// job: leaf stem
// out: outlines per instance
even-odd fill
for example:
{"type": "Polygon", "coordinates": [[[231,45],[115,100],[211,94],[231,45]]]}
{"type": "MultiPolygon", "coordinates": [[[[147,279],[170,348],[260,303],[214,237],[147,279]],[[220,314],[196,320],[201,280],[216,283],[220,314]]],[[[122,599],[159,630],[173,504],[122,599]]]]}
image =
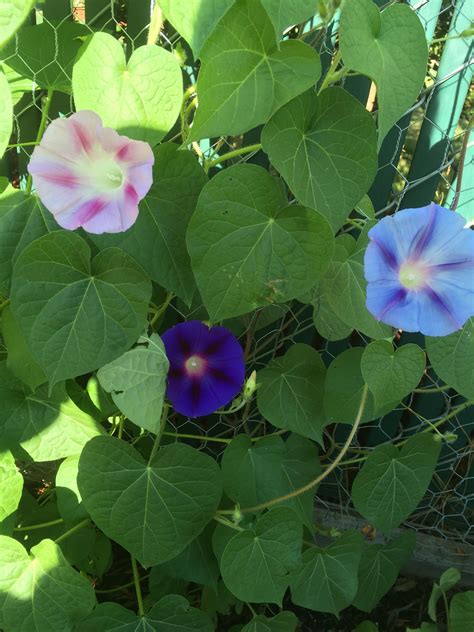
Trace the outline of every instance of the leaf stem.
{"type": "Polygon", "coordinates": [[[443,392],[451,389],[452,387],[448,385],[443,385],[441,386],[432,388],[428,387],[424,388],[417,388],[413,389],[412,393],[423,393],[421,394],[438,393],[443,392]]]}
{"type": "MultiPolygon", "coordinates": [[[[36,144],[39,144],[41,140],[45,130],[47,124],[48,116],[49,111],[54,91],[52,88],[49,88],[43,102],[42,107],[42,114],[37,136],[36,140],[36,144]]],[[[27,178],[26,191],[25,189],[26,194],[30,194],[32,187],[32,177],[30,173],[27,178]]]]}
{"type": "Polygon", "coordinates": [[[165,312],[172,300],[175,296],[173,292],[169,292],[165,300],[162,304],[155,312],[151,320],[150,321],[150,326],[153,327],[162,314],[165,312]]]}
{"type": "MultiPolygon", "coordinates": [[[[254,513],[291,499],[296,497],[313,489],[327,477],[338,465],[348,450],[356,434],[361,421],[367,400],[368,390],[367,384],[364,384],[362,391],[359,407],[354,424],[344,445],[341,451],[333,462],[317,477],[305,485],[296,489],[289,493],[257,505],[241,509],[241,513],[254,513]]],[[[232,514],[235,510],[224,510],[217,513],[221,515],[226,514],[232,514]]]]}
{"type": "Polygon", "coordinates": [[[59,536],[55,541],[56,545],[57,544],[64,540],[74,533],[90,523],[91,522],[89,518],[86,518],[67,531],[59,536]]]}
{"type": "Polygon", "coordinates": [[[215,521],[237,531],[244,531],[244,529],[233,522],[229,520],[228,520],[220,515],[216,514],[213,518],[215,521]]]}
{"type": "MultiPolygon", "coordinates": [[[[323,81],[318,91],[318,95],[331,84],[338,80],[340,77],[336,75],[338,75],[342,71],[337,71],[336,69],[339,64],[341,60],[342,55],[339,49],[335,54],[331,64],[323,81]]],[[[349,69],[346,70],[348,73],[349,69]]]]}
{"type": "Polygon", "coordinates": [[[213,167],[221,163],[236,157],[246,154],[258,151],[262,149],[262,143],[257,143],[255,144],[239,148],[224,154],[214,160],[206,161],[205,168],[206,172],[213,167]]]}
{"type": "Polygon", "coordinates": [[[10,298],[8,298],[1,303],[0,304],[0,312],[10,304],[10,298]]]}
{"type": "Polygon", "coordinates": [[[155,1],[148,31],[147,40],[147,45],[155,45],[158,41],[163,23],[163,14],[161,9],[157,2],[155,1]]]}
{"type": "Polygon", "coordinates": [[[61,524],[65,521],[61,518],[57,519],[43,523],[18,527],[14,527],[14,532],[24,532],[32,530],[40,529],[61,524]]]}
{"type": "MultiPolygon", "coordinates": [[[[124,589],[131,587],[135,585],[135,580],[133,580],[125,584],[109,589],[95,589],[96,594],[110,594],[116,592],[118,592],[124,589]]],[[[150,573],[139,578],[140,582],[144,581],[150,577],[150,573]]]]}
{"type": "Polygon", "coordinates": [[[38,141],[29,141],[31,142],[26,142],[20,143],[10,144],[7,146],[7,150],[10,149],[21,147],[32,146],[34,146],[38,144],[38,141]]]}
{"type": "Polygon", "coordinates": [[[164,404],[158,432],[156,435],[152,450],[146,467],[150,467],[153,460],[159,447],[164,431],[168,414],[169,406],[168,404],[164,404]]]}
{"type": "Polygon", "coordinates": [[[144,610],[143,601],[140,583],[140,577],[138,571],[137,563],[135,558],[131,555],[131,562],[134,580],[135,590],[137,599],[138,609],[138,616],[144,616],[145,612],[144,610]]]}

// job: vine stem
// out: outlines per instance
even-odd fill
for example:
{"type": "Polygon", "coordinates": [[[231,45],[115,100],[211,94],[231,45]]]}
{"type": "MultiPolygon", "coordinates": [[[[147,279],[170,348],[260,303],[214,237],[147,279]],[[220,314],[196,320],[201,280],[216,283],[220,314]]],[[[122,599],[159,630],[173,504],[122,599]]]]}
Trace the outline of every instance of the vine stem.
{"type": "MultiPolygon", "coordinates": [[[[203,435],[197,435],[184,433],[172,432],[163,432],[163,436],[167,436],[177,438],[181,438],[200,441],[205,442],[212,442],[228,444],[233,440],[232,438],[216,437],[209,436],[203,435]]],[[[285,429],[283,429],[267,435],[256,437],[251,437],[251,441],[255,442],[263,438],[271,437],[275,436],[279,436],[283,434],[288,431],[285,429]]]]}
{"type": "Polygon", "coordinates": [[[262,147],[262,143],[257,143],[252,145],[246,146],[226,153],[212,161],[208,161],[206,164],[205,169],[207,171],[213,167],[221,163],[231,159],[245,154],[259,151],[262,147]]]}
{"type": "Polygon", "coordinates": [[[155,45],[159,38],[164,19],[162,11],[157,2],[155,2],[149,27],[147,38],[147,45],[155,45]]]}
{"type": "Polygon", "coordinates": [[[61,518],[57,519],[43,523],[18,527],[14,527],[14,532],[26,532],[32,530],[40,529],[61,524],[65,521],[61,518]]]}
{"type": "MultiPolygon", "coordinates": [[[[132,581],[125,584],[123,584],[114,588],[106,589],[95,589],[96,594],[110,594],[116,592],[118,592],[124,589],[131,587],[135,585],[135,581],[133,579],[132,581]]],[[[150,573],[139,578],[140,582],[144,581],[150,577],[150,573]]]]}
{"type": "MultiPolygon", "coordinates": [[[[39,144],[41,140],[45,130],[47,124],[48,116],[49,111],[54,91],[52,88],[49,88],[45,97],[44,101],[42,105],[42,114],[37,136],[36,140],[36,144],[39,144]]],[[[32,177],[30,173],[27,178],[26,191],[25,189],[26,194],[30,194],[32,187],[32,177]]]]}
{"type": "Polygon", "coordinates": [[[150,321],[150,325],[152,328],[159,318],[166,310],[175,295],[172,292],[168,293],[166,298],[162,305],[157,309],[152,318],[150,321]]]}
{"type": "Polygon", "coordinates": [[[472,117],[466,131],[465,131],[462,145],[457,178],[454,198],[450,208],[450,210],[455,211],[458,205],[462,189],[462,183],[464,168],[465,160],[469,139],[470,133],[474,119],[472,117]]]}
{"type": "Polygon", "coordinates": [[[338,81],[344,77],[348,73],[350,69],[345,66],[339,70],[336,69],[340,62],[342,56],[340,50],[338,50],[335,55],[332,62],[330,67],[318,91],[318,95],[325,89],[330,85],[338,81]]]}
{"type": "MultiPolygon", "coordinates": [[[[342,449],[334,461],[317,477],[305,485],[289,493],[254,506],[240,509],[241,513],[254,513],[273,506],[296,497],[313,489],[326,478],[339,464],[348,450],[356,434],[362,418],[366,403],[368,394],[368,387],[365,383],[362,392],[359,407],[354,424],[348,437],[342,449]]],[[[235,510],[223,510],[218,512],[219,515],[228,514],[233,514],[235,510]]]]}
{"type": "Polygon", "coordinates": [[[91,522],[89,518],[86,518],[64,533],[59,536],[55,541],[56,545],[57,544],[61,542],[74,533],[90,523],[91,522]]]}
{"type": "Polygon", "coordinates": [[[135,589],[137,600],[138,608],[138,612],[139,616],[144,616],[145,614],[141,589],[140,580],[136,559],[131,555],[131,562],[133,574],[135,589]]]}
{"type": "Polygon", "coordinates": [[[447,385],[442,385],[442,386],[430,388],[430,387],[421,388],[417,388],[413,389],[413,393],[421,394],[438,393],[446,391],[453,388],[447,385]]]}
{"type": "Polygon", "coordinates": [[[10,298],[5,299],[0,305],[0,312],[10,304],[10,298]]]}
{"type": "Polygon", "coordinates": [[[168,414],[169,406],[168,404],[164,404],[163,409],[162,416],[161,416],[159,429],[154,442],[153,446],[148,462],[147,466],[150,467],[159,447],[164,431],[168,414]]]}

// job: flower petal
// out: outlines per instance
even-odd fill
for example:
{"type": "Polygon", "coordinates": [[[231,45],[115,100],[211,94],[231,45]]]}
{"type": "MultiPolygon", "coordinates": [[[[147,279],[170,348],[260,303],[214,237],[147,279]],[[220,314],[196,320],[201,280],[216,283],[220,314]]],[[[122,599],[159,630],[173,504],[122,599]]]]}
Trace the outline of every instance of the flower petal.
{"type": "Polygon", "coordinates": [[[28,169],[32,176],[37,193],[45,206],[55,217],[60,226],[72,230],[81,226],[89,232],[98,234],[106,232],[112,233],[125,231],[134,223],[138,215],[138,203],[145,196],[152,184],[152,166],[154,162],[153,152],[147,143],[131,140],[118,134],[115,130],[104,128],[98,115],[90,111],[80,111],[67,118],[56,119],[48,127],[39,146],[35,148],[28,169]]]}

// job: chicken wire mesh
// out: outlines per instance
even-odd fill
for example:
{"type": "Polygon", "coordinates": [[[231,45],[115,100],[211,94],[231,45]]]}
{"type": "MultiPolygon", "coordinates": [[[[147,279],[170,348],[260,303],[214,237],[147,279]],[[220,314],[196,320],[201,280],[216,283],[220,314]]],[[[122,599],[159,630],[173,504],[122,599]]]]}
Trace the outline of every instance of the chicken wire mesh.
{"type": "MultiPolygon", "coordinates": [[[[474,196],[468,187],[469,175],[462,183],[460,165],[464,164],[464,174],[474,167],[473,141],[468,141],[469,118],[472,106],[472,95],[467,88],[472,74],[472,41],[463,38],[464,48],[456,46],[450,51],[445,50],[452,35],[460,32],[472,22],[472,4],[461,0],[409,2],[422,20],[428,40],[441,40],[431,45],[428,71],[423,91],[409,112],[395,125],[382,146],[378,175],[370,193],[377,217],[407,206],[420,206],[432,200],[447,205],[460,193],[459,208],[467,209],[474,196]],[[442,94],[449,84],[451,93],[442,94]]],[[[350,491],[352,481],[360,465],[375,446],[388,442],[398,444],[412,434],[435,426],[453,435],[452,441],[444,445],[435,476],[422,502],[406,524],[418,531],[461,544],[474,544],[474,462],[473,455],[474,421],[463,397],[441,384],[429,365],[420,387],[431,392],[415,392],[387,416],[363,426],[345,459],[317,491],[316,506],[336,507],[341,514],[350,514],[352,510],[350,491]]],[[[347,347],[365,345],[368,341],[356,332],[343,341],[327,342],[314,330],[313,307],[293,301],[289,306],[271,306],[231,323],[246,350],[249,370],[262,368],[294,342],[305,342],[320,350],[326,363],[347,347]]],[[[39,1],[29,23],[47,25],[55,34],[54,52],[49,59],[44,59],[41,71],[54,65],[68,78],[72,67],[62,65],[57,34],[62,24],[73,21],[83,24],[87,32],[102,30],[116,35],[129,53],[137,46],[150,41],[149,24],[153,7],[146,2],[107,2],[103,0],[75,0],[71,2],[39,1]]],[[[5,175],[16,187],[25,188],[26,168],[40,122],[44,92],[37,88],[33,68],[29,81],[8,69],[9,56],[2,59],[15,102],[14,129],[9,148],[0,165],[0,176],[5,175]]],[[[273,431],[259,413],[253,399],[243,412],[215,415],[205,422],[171,416],[169,434],[196,441],[220,457],[229,438],[241,431],[243,418],[254,437],[273,431]]],[[[288,30],[286,36],[304,38],[319,50],[324,64],[328,64],[337,42],[337,9],[332,21],[322,25],[318,18],[288,30]]],[[[185,41],[164,22],[156,34],[160,44],[177,55],[192,85],[196,68],[189,65],[190,53],[185,41]]],[[[207,159],[258,140],[258,130],[240,137],[215,139],[211,142],[192,143],[194,151],[207,159]]],[[[321,451],[321,461],[326,465],[343,445],[348,427],[328,426],[325,430],[325,449],[321,451]]],[[[349,76],[344,85],[373,111],[377,108],[369,79],[349,76]]],[[[49,113],[49,120],[74,112],[72,95],[55,92],[49,113]]],[[[191,312],[178,304],[172,306],[182,318],[202,317],[202,306],[196,305],[191,312]]],[[[17,37],[13,54],[28,66],[17,37]]],[[[249,153],[234,162],[266,160],[249,153]]],[[[411,340],[423,346],[423,339],[411,336],[411,340]]],[[[459,566],[465,553],[460,549],[459,566]]],[[[193,98],[192,89],[187,96],[193,98]]]]}

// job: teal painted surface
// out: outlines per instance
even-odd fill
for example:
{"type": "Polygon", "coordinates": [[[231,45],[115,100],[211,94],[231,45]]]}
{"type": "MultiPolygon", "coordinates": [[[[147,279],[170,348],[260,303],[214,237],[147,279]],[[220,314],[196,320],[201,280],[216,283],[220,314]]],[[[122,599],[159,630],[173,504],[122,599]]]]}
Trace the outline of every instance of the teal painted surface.
{"type": "MultiPolygon", "coordinates": [[[[461,114],[473,73],[473,65],[469,63],[474,51],[473,37],[450,39],[446,41],[437,75],[436,84],[431,96],[413,158],[408,177],[411,187],[404,197],[402,203],[402,208],[426,205],[433,199],[440,180],[440,173],[450,141],[453,136],[461,114]]],[[[457,35],[468,28],[474,18],[474,2],[470,0],[457,0],[449,32],[450,36],[457,35]]]]}

